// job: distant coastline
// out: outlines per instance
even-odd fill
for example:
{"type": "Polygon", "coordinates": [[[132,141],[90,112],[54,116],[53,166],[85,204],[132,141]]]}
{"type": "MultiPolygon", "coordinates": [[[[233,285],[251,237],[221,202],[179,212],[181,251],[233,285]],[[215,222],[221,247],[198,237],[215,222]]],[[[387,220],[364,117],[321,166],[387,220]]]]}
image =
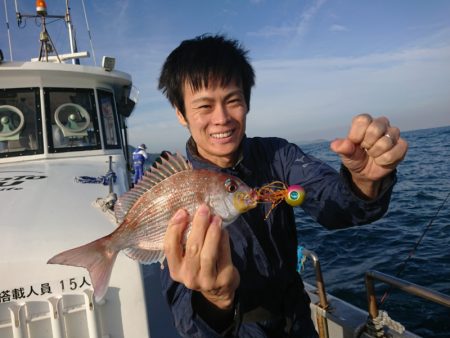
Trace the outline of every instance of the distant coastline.
{"type": "MultiPolygon", "coordinates": [[[[300,146],[303,146],[323,143],[326,142],[331,142],[331,140],[323,138],[317,138],[319,139],[301,140],[294,142],[296,144],[300,146]]],[[[408,135],[410,133],[415,132],[419,132],[423,131],[436,129],[437,130],[441,129],[448,128],[450,127],[450,125],[446,126],[442,126],[429,128],[424,128],[409,130],[401,131],[403,136],[404,135],[408,135]]],[[[156,153],[148,153],[148,158],[145,164],[145,168],[149,166],[159,157],[160,153],[156,153]]],[[[137,148],[135,146],[129,145],[128,150],[131,159],[133,151],[137,148]]]]}
{"type": "Polygon", "coordinates": [[[301,146],[302,145],[316,144],[318,143],[329,142],[329,140],[325,139],[314,139],[312,140],[305,140],[297,141],[296,144],[301,146]]]}

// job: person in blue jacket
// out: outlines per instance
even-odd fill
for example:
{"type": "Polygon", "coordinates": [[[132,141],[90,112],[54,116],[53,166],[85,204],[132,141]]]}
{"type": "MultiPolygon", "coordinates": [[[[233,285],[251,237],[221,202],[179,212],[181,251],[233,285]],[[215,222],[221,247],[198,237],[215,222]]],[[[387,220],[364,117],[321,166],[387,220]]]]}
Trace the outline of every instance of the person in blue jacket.
{"type": "Polygon", "coordinates": [[[140,181],[143,175],[144,165],[145,162],[148,157],[146,150],[147,149],[145,144],[141,144],[133,153],[134,178],[133,183],[136,184],[140,181]]]}
{"type": "MultiPolygon", "coordinates": [[[[307,196],[301,207],[318,222],[327,228],[335,229],[368,223],[380,218],[387,210],[396,176],[396,168],[406,154],[407,144],[400,136],[399,129],[391,125],[386,117],[375,118],[367,114],[354,116],[347,137],[333,141],[330,148],[341,157],[342,165],[340,173],[317,159],[306,154],[296,145],[277,137],[246,137],[246,118],[249,110],[251,89],[254,84],[254,71],[247,58],[247,51],[236,41],[220,35],[204,35],[182,42],[166,59],[160,75],[159,87],[173,105],[179,121],[191,134],[186,146],[187,155],[194,167],[226,172],[239,177],[251,187],[259,187],[274,181],[281,181],[289,185],[303,185],[307,196]]],[[[264,204],[242,215],[225,229],[221,229],[221,219],[211,213],[206,205],[201,205],[193,216],[192,229],[185,243],[183,235],[190,218],[186,210],[180,209],[169,222],[164,244],[167,264],[161,275],[164,295],[169,305],[178,332],[184,337],[318,337],[310,316],[309,299],[297,270],[297,237],[293,208],[281,202],[265,220],[269,206],[264,204]]]]}

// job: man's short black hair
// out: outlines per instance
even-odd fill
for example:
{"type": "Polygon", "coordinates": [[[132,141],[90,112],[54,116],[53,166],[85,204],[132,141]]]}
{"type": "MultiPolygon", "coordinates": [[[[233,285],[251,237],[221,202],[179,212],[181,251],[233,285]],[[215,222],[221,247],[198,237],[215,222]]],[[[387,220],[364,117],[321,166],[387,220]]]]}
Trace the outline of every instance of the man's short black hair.
{"type": "Polygon", "coordinates": [[[250,108],[250,101],[251,89],[254,85],[255,79],[254,71],[247,57],[248,51],[243,48],[237,40],[229,39],[222,35],[202,35],[192,39],[183,41],[167,58],[162,68],[159,80],[158,89],[162,91],[167,97],[172,105],[180,110],[185,117],[184,95],[183,90],[185,83],[190,84],[193,90],[198,90],[209,85],[212,80],[215,84],[224,86],[235,80],[238,85],[241,85],[248,109],[250,108]]]}

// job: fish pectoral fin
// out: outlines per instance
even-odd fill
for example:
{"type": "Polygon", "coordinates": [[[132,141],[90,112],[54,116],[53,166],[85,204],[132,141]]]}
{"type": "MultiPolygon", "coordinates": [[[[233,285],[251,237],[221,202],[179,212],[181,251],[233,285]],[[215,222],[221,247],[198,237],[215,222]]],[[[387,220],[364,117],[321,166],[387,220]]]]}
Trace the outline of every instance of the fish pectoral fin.
{"type": "Polygon", "coordinates": [[[162,262],[164,258],[164,254],[163,250],[150,250],[135,248],[128,248],[122,251],[129,257],[134,260],[136,260],[143,264],[150,264],[158,262],[162,262]]]}

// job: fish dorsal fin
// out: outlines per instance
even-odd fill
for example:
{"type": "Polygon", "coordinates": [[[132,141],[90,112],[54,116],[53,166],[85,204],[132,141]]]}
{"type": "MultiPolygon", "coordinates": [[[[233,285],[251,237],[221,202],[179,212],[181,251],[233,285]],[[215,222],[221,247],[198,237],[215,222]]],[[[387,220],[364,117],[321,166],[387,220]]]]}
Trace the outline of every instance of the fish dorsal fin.
{"type": "Polygon", "coordinates": [[[141,180],[132,189],[120,196],[115,205],[114,209],[115,215],[120,224],[123,220],[128,211],[141,196],[156,185],[174,174],[187,170],[192,170],[192,166],[190,162],[186,160],[183,156],[177,153],[173,155],[166,152],[167,159],[160,157],[161,162],[155,161],[156,167],[151,167],[145,171],[141,180]]]}

